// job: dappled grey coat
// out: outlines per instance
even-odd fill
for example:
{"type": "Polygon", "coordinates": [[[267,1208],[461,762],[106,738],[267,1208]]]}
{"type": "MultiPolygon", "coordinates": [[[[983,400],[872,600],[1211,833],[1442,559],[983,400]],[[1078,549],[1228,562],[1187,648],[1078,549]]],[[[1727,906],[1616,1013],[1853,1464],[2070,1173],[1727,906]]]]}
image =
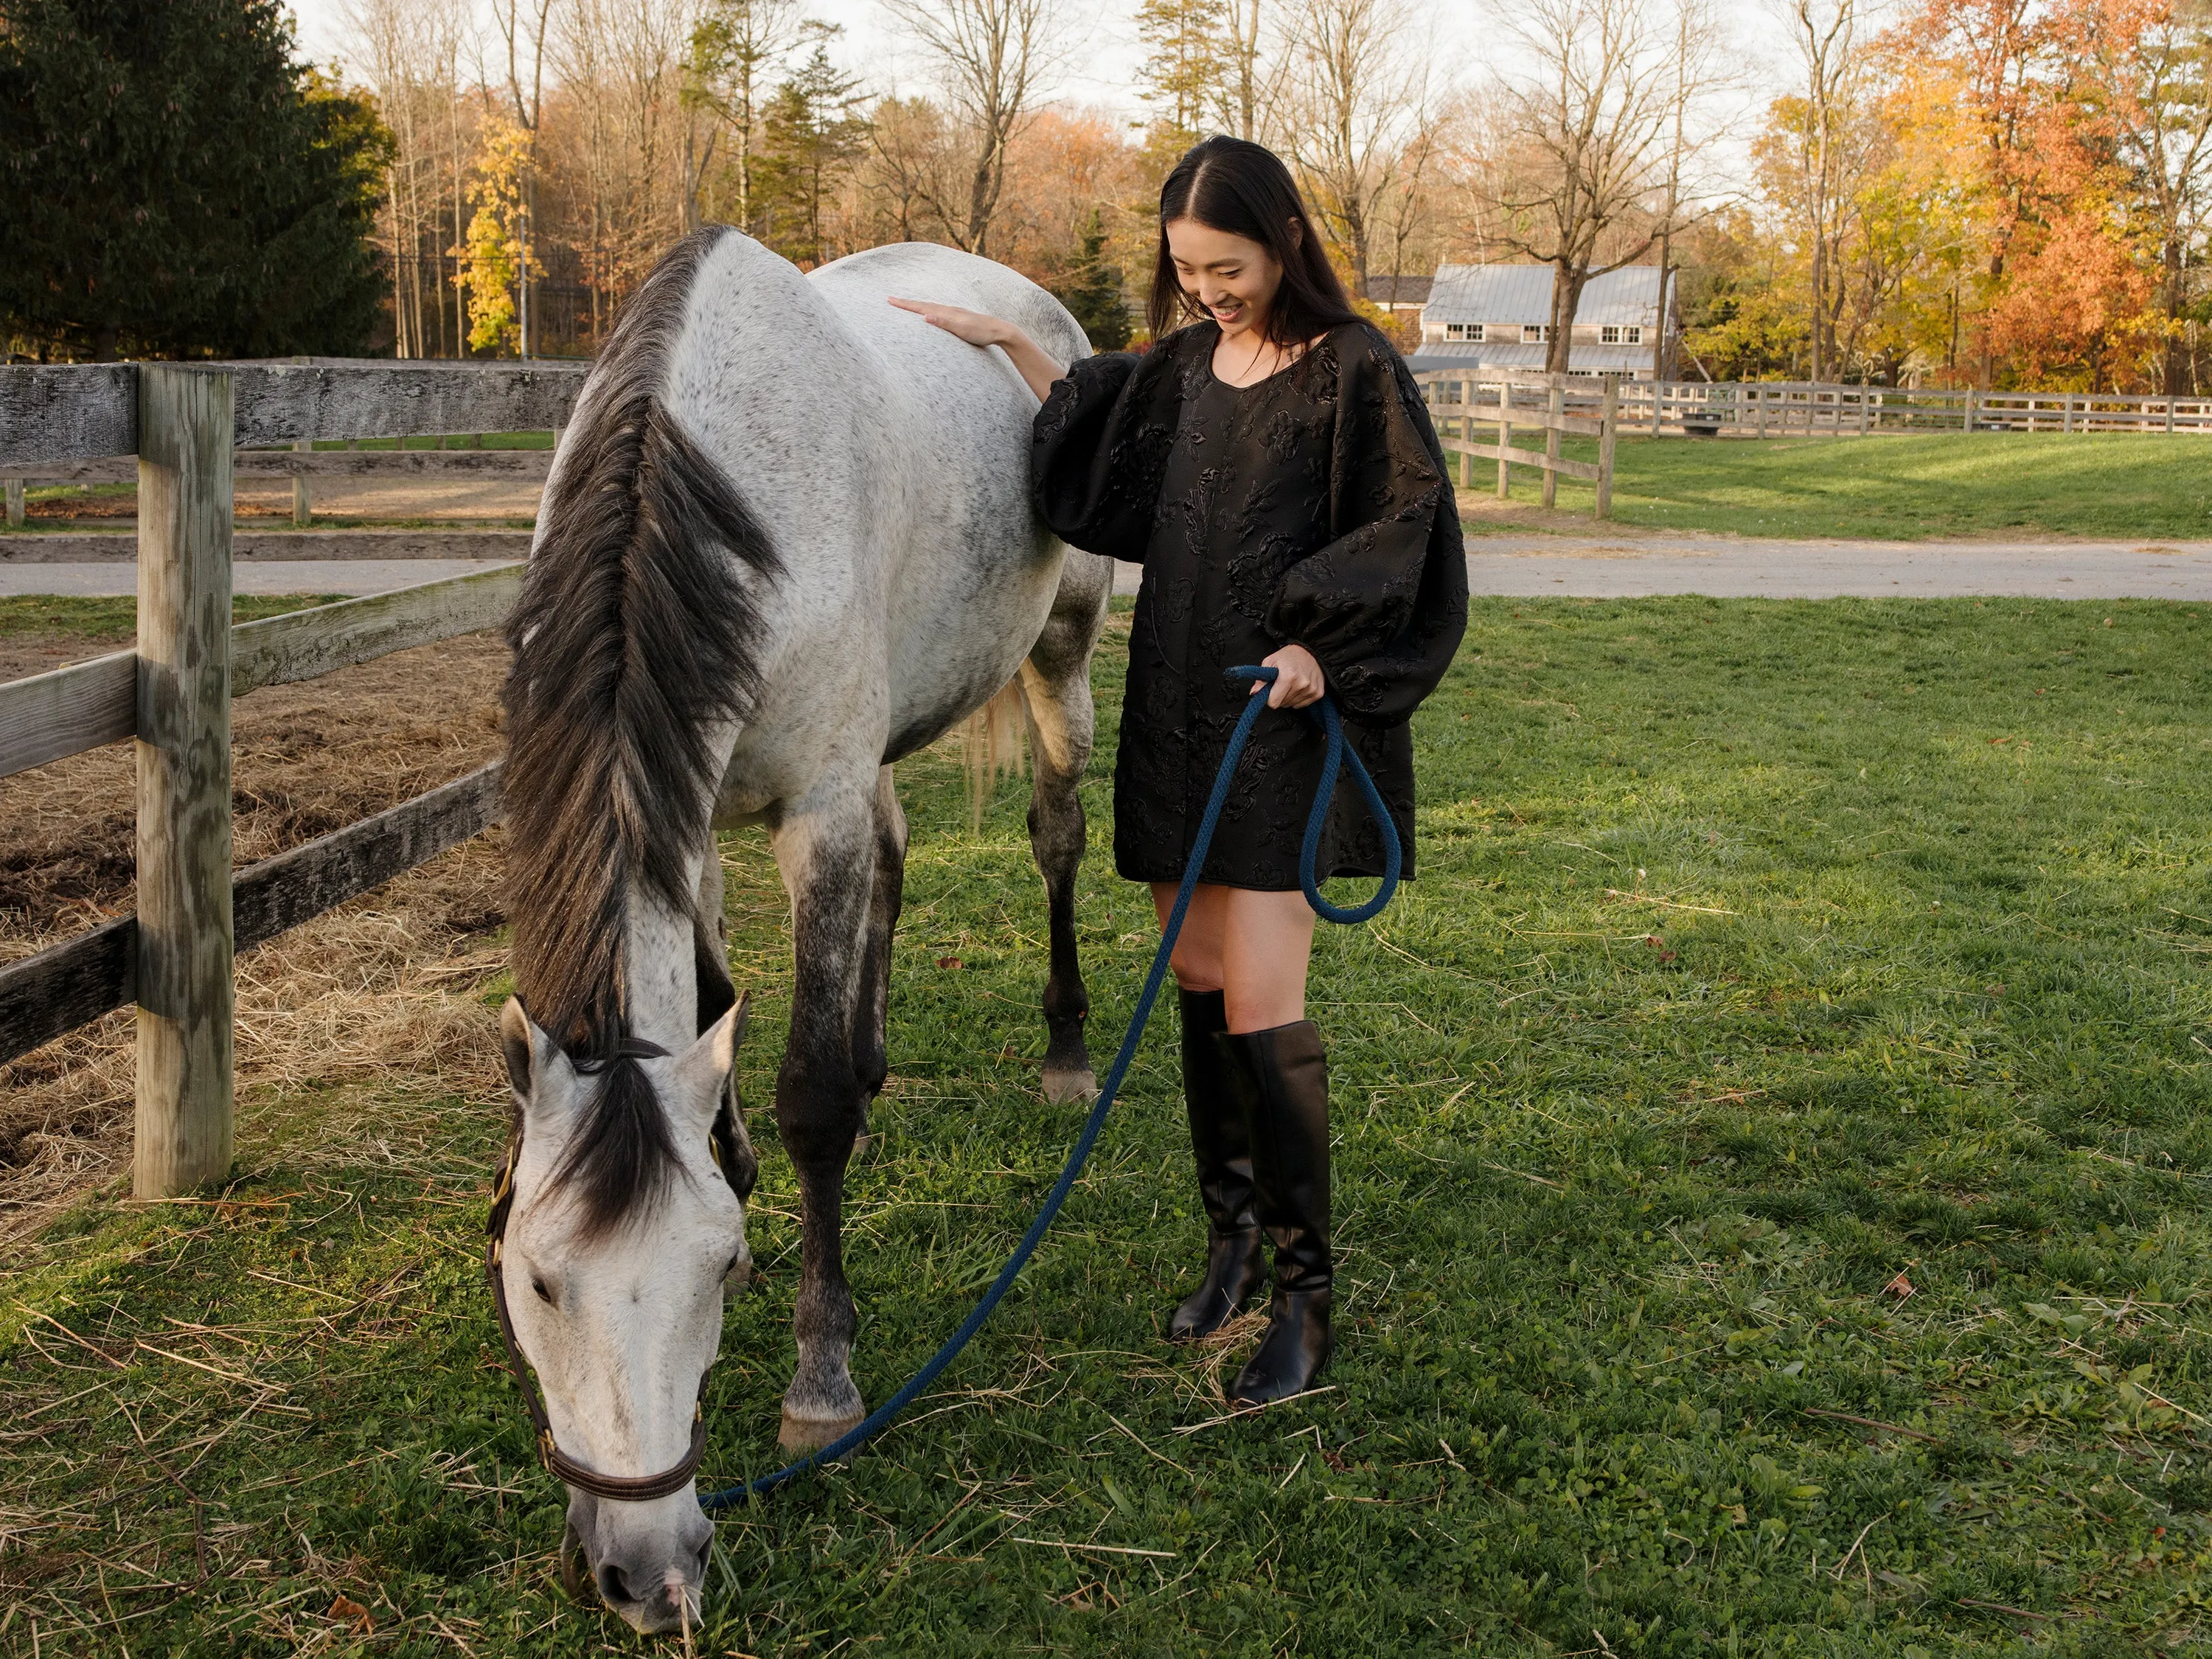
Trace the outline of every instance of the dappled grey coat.
{"type": "MultiPolygon", "coordinates": [[[[1465,629],[1468,587],[1461,527],[1442,453],[1417,387],[1389,342],[1364,322],[1339,325],[1293,367],[1243,389],[1218,381],[1210,366],[1219,330],[1209,321],[1172,333],[1146,355],[1107,354],[1078,362],[1054,387],[1036,420],[1031,481],[1039,514],[1070,544],[1145,566],[1133,623],[1115,775],[1115,858],[1127,879],[1178,880],[1248,687],[1223,675],[1294,641],[1312,652],[1400,830],[1407,877],[1413,874],[1413,780],[1408,718],[1447,670],[1465,629]]],[[[1326,742],[1309,714],[1277,711],[1261,717],[1202,874],[1205,881],[1262,890],[1294,890],[1305,817],[1318,783],[1326,742]]],[[[1321,875],[1381,873],[1382,840],[1348,779],[1341,782],[1317,863],[1321,875]]]]}

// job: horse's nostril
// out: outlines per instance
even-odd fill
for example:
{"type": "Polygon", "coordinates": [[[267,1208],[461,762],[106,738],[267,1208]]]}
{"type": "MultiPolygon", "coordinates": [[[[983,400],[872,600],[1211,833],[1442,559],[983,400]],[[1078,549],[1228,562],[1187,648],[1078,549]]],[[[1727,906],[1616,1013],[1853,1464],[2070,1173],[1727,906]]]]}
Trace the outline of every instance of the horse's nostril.
{"type": "Polygon", "coordinates": [[[602,1595],[610,1602],[629,1604],[638,1599],[632,1595],[622,1569],[618,1565],[610,1562],[599,1567],[597,1577],[602,1595]]]}
{"type": "Polygon", "coordinates": [[[697,1565],[702,1582],[708,1567],[711,1540],[702,1543],[696,1553],[697,1565]]]}

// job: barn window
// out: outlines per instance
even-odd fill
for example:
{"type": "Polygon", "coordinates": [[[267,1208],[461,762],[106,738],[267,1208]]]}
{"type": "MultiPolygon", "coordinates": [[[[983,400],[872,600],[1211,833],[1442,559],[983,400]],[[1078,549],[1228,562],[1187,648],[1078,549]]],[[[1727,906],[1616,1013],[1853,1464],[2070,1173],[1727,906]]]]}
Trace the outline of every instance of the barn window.
{"type": "Polygon", "coordinates": [[[1524,325],[1522,328],[1522,338],[1523,343],[1547,343],[1551,340],[1553,330],[1550,325],[1524,325]]]}
{"type": "Polygon", "coordinates": [[[1601,330],[1601,343],[1613,344],[1639,344],[1643,343],[1643,329],[1641,325],[1603,325],[1601,330]]]}
{"type": "Polygon", "coordinates": [[[1480,343],[1485,340],[1485,325],[1480,323],[1451,323],[1445,325],[1444,337],[1448,340],[1468,341],[1480,343]]]}

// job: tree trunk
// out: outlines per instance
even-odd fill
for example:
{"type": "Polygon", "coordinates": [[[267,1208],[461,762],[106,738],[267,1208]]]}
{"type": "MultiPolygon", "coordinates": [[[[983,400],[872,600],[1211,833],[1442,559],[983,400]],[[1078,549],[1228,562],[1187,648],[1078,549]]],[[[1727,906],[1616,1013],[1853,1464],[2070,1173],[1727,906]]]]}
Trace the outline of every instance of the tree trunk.
{"type": "Polygon", "coordinates": [[[1571,357],[1573,319],[1578,308],[1580,295],[1588,280],[1588,268],[1563,259],[1555,262],[1550,333],[1547,344],[1545,364],[1547,373],[1563,374],[1568,371],[1571,357]]]}

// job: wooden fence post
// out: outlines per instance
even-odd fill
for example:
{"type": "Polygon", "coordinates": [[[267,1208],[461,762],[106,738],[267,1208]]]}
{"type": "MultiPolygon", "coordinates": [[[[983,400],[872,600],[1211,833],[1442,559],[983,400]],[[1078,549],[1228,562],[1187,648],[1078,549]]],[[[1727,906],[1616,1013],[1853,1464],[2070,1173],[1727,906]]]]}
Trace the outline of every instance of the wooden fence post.
{"type": "Polygon", "coordinates": [[[1510,464],[1503,453],[1511,447],[1510,405],[1511,388],[1510,381],[1501,380],[1498,384],[1499,408],[1498,422],[1498,446],[1501,452],[1497,465],[1496,493],[1498,500],[1510,499],[1510,464]]]}
{"type": "Polygon", "coordinates": [[[1601,520],[1608,519],[1610,512],[1620,381],[1613,376],[1606,377],[1601,407],[1595,518],[1601,520]]]}
{"type": "MultiPolygon", "coordinates": [[[[1559,422],[1564,414],[1564,375],[1550,375],[1547,406],[1545,455],[1547,461],[1556,461],[1559,456],[1561,436],[1559,422]]],[[[1543,470],[1540,505],[1548,510],[1555,506],[1558,473],[1554,467],[1547,465],[1543,470]]]]}
{"type": "Polygon", "coordinates": [[[19,477],[9,477],[5,480],[5,513],[7,525],[13,529],[23,526],[26,516],[25,479],[19,477]]]}
{"type": "Polygon", "coordinates": [[[229,374],[148,363],[138,368],[138,502],[137,727],[137,1063],[134,1193],[141,1200],[169,1197],[227,1175],[233,1153],[233,949],[229,701],[234,380],[229,374]]]}

